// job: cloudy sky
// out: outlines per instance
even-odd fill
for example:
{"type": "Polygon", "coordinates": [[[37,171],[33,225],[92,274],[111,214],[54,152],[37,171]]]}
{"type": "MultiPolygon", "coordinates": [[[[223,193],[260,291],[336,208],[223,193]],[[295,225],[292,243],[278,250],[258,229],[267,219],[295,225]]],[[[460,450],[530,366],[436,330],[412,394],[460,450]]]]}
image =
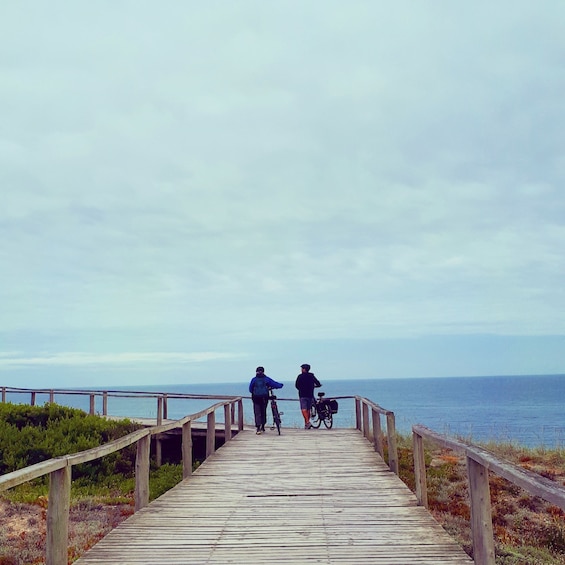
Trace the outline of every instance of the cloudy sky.
{"type": "Polygon", "coordinates": [[[260,363],[278,380],[293,379],[304,361],[323,379],[565,373],[565,104],[565,4],[560,1],[312,1],[60,1],[3,2],[0,13],[0,384],[10,386],[101,386],[246,381],[260,363]]]}

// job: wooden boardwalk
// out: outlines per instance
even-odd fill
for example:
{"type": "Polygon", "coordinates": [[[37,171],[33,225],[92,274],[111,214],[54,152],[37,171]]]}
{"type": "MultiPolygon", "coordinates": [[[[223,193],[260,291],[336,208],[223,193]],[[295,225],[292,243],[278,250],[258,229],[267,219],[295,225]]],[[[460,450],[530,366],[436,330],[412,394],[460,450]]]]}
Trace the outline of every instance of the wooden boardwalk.
{"type": "Polygon", "coordinates": [[[358,431],[350,429],[326,430],[284,429],[281,437],[270,431],[260,436],[249,430],[240,433],[212,456],[189,478],[125,521],[75,563],[82,565],[106,564],[222,564],[335,564],[344,565],[379,564],[395,565],[426,564],[433,565],[454,564],[469,565],[472,561],[438,524],[423,507],[417,506],[415,497],[391,471],[358,431]]]}

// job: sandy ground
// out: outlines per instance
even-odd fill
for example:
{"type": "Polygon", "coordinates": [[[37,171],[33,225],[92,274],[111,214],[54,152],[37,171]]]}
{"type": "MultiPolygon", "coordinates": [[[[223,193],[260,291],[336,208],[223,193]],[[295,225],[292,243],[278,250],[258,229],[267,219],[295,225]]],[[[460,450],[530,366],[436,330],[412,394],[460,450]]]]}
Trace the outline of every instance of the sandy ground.
{"type": "MultiPolygon", "coordinates": [[[[11,503],[3,499],[0,499],[0,561],[0,565],[30,565],[43,563],[45,550],[47,502],[46,497],[40,497],[35,504],[11,503]]],[[[69,527],[69,557],[74,560],[126,518],[133,513],[133,507],[127,504],[105,505],[90,501],[84,501],[73,505],[70,512],[69,527]]]]}

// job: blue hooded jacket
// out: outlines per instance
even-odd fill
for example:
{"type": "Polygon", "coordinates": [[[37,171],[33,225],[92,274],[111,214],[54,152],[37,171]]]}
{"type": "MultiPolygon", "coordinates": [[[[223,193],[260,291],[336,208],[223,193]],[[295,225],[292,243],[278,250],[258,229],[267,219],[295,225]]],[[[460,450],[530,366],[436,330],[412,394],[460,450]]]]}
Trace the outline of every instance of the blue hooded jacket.
{"type": "MultiPolygon", "coordinates": [[[[264,376],[266,383],[266,384],[268,388],[279,389],[283,387],[284,385],[275,381],[263,373],[261,378],[264,376]]],[[[249,385],[249,391],[253,396],[253,390],[255,382],[258,377],[258,373],[251,381],[249,385]]]]}

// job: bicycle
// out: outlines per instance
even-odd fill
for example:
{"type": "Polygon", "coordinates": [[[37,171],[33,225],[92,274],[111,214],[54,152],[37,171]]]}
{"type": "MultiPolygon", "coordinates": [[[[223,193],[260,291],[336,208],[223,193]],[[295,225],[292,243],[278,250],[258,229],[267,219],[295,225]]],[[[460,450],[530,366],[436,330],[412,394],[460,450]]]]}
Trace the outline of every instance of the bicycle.
{"type": "Polygon", "coordinates": [[[283,415],[283,412],[279,412],[278,406],[276,401],[277,397],[272,393],[273,389],[269,387],[269,393],[268,400],[270,401],[273,419],[273,425],[269,428],[272,430],[277,429],[278,435],[282,434],[281,433],[281,415],[283,415]]]}
{"type": "Polygon", "coordinates": [[[335,403],[335,412],[337,412],[337,402],[333,400],[324,399],[325,393],[320,391],[318,394],[318,400],[313,399],[313,403],[311,409],[311,426],[318,429],[323,421],[326,428],[330,429],[333,425],[333,417],[334,409],[331,402],[335,403]]]}

